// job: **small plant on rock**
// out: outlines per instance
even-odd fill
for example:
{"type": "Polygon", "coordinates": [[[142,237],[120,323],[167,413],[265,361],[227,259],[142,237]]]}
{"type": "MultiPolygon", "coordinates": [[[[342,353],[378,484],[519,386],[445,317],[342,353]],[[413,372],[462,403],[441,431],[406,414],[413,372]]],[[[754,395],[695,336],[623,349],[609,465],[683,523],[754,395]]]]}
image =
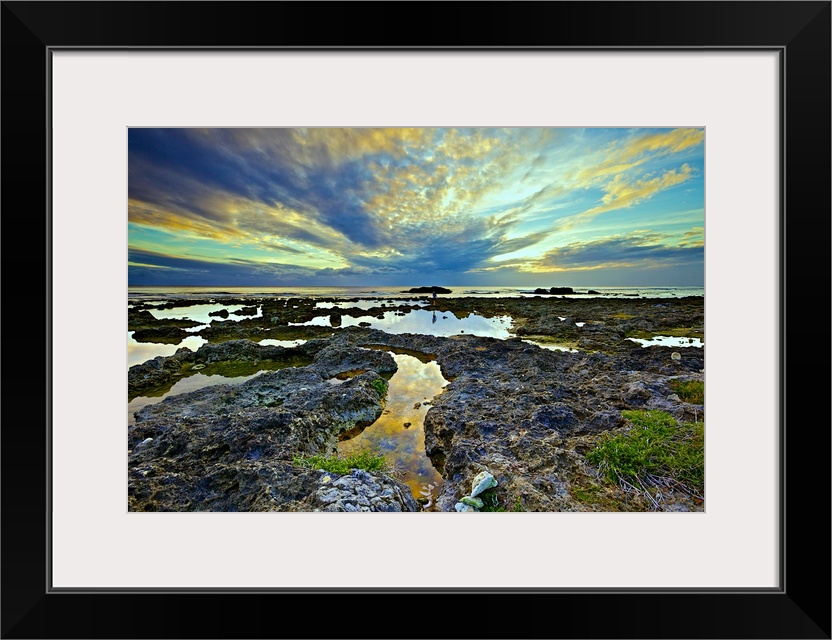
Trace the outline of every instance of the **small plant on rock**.
{"type": "Polygon", "coordinates": [[[381,378],[377,378],[371,382],[371,385],[376,392],[377,392],[380,397],[384,396],[387,390],[388,384],[381,378]]]}
{"type": "Polygon", "coordinates": [[[663,490],[679,490],[695,498],[702,499],[704,495],[704,423],[679,425],[669,413],[655,410],[622,411],[622,416],[630,422],[630,428],[622,433],[607,436],[597,447],[588,453],[587,460],[597,466],[609,482],[617,484],[626,492],[639,494],[648,500],[655,509],[659,509],[663,490]]]}
{"type": "Polygon", "coordinates": [[[327,457],[318,455],[312,456],[297,456],[292,459],[294,464],[315,469],[320,469],[342,475],[347,474],[352,469],[361,469],[369,471],[385,471],[388,465],[385,458],[381,455],[377,455],[367,452],[362,452],[345,458],[334,456],[327,457]]]}
{"type": "Polygon", "coordinates": [[[694,404],[704,404],[704,382],[700,380],[683,381],[681,380],[671,380],[670,386],[682,401],[694,404]]]}

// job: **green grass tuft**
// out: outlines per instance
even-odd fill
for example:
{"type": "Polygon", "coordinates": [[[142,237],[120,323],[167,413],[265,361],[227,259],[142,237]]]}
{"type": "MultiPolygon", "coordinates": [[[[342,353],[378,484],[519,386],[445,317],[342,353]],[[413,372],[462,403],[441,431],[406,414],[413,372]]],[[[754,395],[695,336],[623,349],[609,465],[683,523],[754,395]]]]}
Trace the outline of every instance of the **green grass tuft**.
{"type": "Polygon", "coordinates": [[[352,469],[361,469],[369,471],[387,471],[388,465],[384,457],[364,452],[344,458],[337,456],[326,457],[317,455],[313,456],[297,456],[293,458],[293,463],[299,466],[303,466],[315,469],[322,469],[326,471],[343,475],[348,473],[352,469]]]}
{"type": "Polygon", "coordinates": [[[700,498],[704,496],[704,423],[678,425],[674,417],[664,412],[655,410],[622,411],[622,416],[632,424],[626,432],[607,436],[597,447],[588,453],[587,460],[598,467],[609,482],[620,485],[623,490],[643,494],[657,507],[662,488],[679,489],[690,495],[700,498]]]}
{"type": "Polygon", "coordinates": [[[479,512],[523,512],[526,510],[522,507],[519,495],[511,509],[506,506],[508,500],[507,496],[501,499],[497,493],[492,491],[488,491],[477,496],[483,500],[483,506],[479,512]]]}
{"type": "Polygon", "coordinates": [[[695,380],[691,381],[671,380],[670,385],[671,387],[681,400],[694,404],[704,404],[704,382],[695,380]]]}
{"type": "Polygon", "coordinates": [[[483,501],[483,507],[479,510],[482,512],[506,512],[508,511],[500,502],[498,496],[494,493],[484,493],[479,496],[483,501]]]}
{"type": "Polygon", "coordinates": [[[387,390],[388,386],[384,380],[380,378],[376,378],[376,379],[372,381],[371,385],[376,392],[377,392],[380,397],[384,396],[387,390]]]}
{"type": "Polygon", "coordinates": [[[599,485],[589,485],[584,487],[573,487],[571,491],[574,497],[579,501],[591,504],[598,503],[601,495],[602,489],[599,485]]]}

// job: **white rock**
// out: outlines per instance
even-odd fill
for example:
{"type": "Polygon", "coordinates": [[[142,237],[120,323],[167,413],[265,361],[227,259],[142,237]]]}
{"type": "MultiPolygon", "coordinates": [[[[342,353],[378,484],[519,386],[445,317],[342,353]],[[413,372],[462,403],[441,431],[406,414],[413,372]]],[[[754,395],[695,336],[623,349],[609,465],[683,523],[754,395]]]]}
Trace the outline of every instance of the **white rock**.
{"type": "Polygon", "coordinates": [[[472,486],[471,497],[475,497],[487,489],[497,486],[497,482],[493,475],[486,471],[482,471],[475,476],[472,482],[472,486]]]}

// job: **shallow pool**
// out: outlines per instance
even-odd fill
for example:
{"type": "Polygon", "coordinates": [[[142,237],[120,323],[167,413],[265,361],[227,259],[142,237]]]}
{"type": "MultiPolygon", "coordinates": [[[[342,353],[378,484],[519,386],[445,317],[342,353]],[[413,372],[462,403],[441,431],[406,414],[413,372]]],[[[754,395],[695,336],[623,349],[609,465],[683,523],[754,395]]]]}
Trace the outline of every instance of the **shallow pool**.
{"type": "MultiPolygon", "coordinates": [[[[402,315],[392,311],[384,312],[383,318],[368,316],[355,317],[341,316],[341,327],[354,326],[364,323],[371,328],[394,334],[410,333],[446,337],[454,335],[464,334],[505,339],[510,337],[511,318],[507,316],[487,318],[473,313],[463,318],[459,318],[449,311],[436,311],[421,309],[415,309],[402,315]]],[[[328,316],[319,316],[305,323],[288,323],[293,326],[332,326],[328,316]]]]}
{"type": "Polygon", "coordinates": [[[577,353],[579,350],[574,348],[552,343],[548,343],[540,342],[532,340],[524,339],[523,342],[535,345],[541,348],[558,351],[573,352],[577,353]]]}
{"type": "Polygon", "coordinates": [[[267,339],[259,340],[259,344],[265,346],[279,346],[289,348],[299,346],[307,342],[307,340],[300,339],[290,340],[267,339]]]}
{"type": "Polygon", "coordinates": [[[133,331],[128,331],[128,368],[135,365],[152,359],[158,356],[172,356],[180,347],[186,347],[195,351],[208,341],[198,336],[189,336],[176,345],[155,343],[137,342],[133,337],[133,331]]]}
{"type": "Polygon", "coordinates": [[[199,304],[185,307],[175,307],[168,309],[149,309],[150,313],[157,319],[186,319],[206,324],[210,324],[214,320],[228,320],[237,321],[247,318],[262,317],[262,307],[258,305],[256,315],[248,316],[234,315],[234,312],[244,308],[244,305],[206,304],[199,304]],[[224,309],[229,312],[228,318],[224,318],[217,316],[210,316],[210,312],[216,312],[224,309]]]}
{"type": "Polygon", "coordinates": [[[684,347],[703,347],[704,343],[698,338],[663,336],[655,336],[651,339],[626,338],[629,340],[640,344],[644,347],[653,346],[684,347]]]}
{"type": "Polygon", "coordinates": [[[401,472],[400,479],[408,485],[416,498],[427,497],[431,504],[441,488],[442,478],[433,466],[425,451],[424,418],[434,397],[441,393],[448,382],[442,375],[436,362],[422,362],[414,356],[390,352],[396,361],[398,369],[389,382],[384,411],[381,417],[355,437],[339,442],[338,455],[347,456],[365,451],[384,455],[388,462],[401,472]]]}
{"type": "Polygon", "coordinates": [[[366,310],[378,308],[383,308],[383,306],[406,306],[417,307],[422,306],[427,303],[423,301],[387,300],[377,300],[365,300],[349,302],[317,302],[314,308],[321,309],[345,309],[356,308],[366,310]]]}
{"type": "Polygon", "coordinates": [[[193,374],[179,380],[167,391],[157,396],[142,396],[136,397],[128,403],[128,425],[135,424],[134,413],[146,406],[158,403],[168,397],[190,392],[203,388],[223,384],[239,384],[265,372],[267,370],[261,370],[251,375],[232,377],[228,377],[220,375],[206,375],[199,373],[193,374]]]}

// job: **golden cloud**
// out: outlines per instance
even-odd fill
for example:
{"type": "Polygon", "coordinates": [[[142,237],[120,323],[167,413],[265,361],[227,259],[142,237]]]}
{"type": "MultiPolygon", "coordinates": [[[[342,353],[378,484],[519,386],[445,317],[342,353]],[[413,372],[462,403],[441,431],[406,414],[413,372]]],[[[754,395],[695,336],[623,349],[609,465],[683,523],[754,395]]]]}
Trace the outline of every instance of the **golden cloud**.
{"type": "Polygon", "coordinates": [[[398,158],[403,157],[411,147],[427,147],[434,130],[421,128],[301,128],[292,130],[292,140],[298,147],[298,154],[294,157],[302,158],[304,149],[309,152],[305,159],[310,163],[323,157],[335,163],[368,155],[387,153],[398,158]]]}
{"type": "Polygon", "coordinates": [[[623,208],[629,208],[650,198],[657,193],[687,181],[693,174],[693,170],[688,164],[684,164],[677,170],[668,170],[660,176],[650,178],[646,176],[632,183],[627,181],[622,174],[617,174],[613,180],[603,187],[605,194],[602,198],[602,204],[577,214],[561,219],[555,230],[562,231],[573,228],[576,224],[589,221],[601,213],[623,208]]]}
{"type": "Polygon", "coordinates": [[[613,142],[601,152],[603,158],[578,173],[575,179],[578,186],[587,186],[596,181],[628,171],[654,158],[683,151],[701,144],[704,140],[704,128],[681,128],[663,132],[643,135],[630,140],[613,142]]]}
{"type": "Polygon", "coordinates": [[[188,212],[174,211],[135,199],[128,199],[128,221],[134,224],[161,229],[173,233],[184,233],[203,238],[208,238],[216,240],[227,240],[231,237],[243,235],[232,225],[209,220],[188,212]]]}

